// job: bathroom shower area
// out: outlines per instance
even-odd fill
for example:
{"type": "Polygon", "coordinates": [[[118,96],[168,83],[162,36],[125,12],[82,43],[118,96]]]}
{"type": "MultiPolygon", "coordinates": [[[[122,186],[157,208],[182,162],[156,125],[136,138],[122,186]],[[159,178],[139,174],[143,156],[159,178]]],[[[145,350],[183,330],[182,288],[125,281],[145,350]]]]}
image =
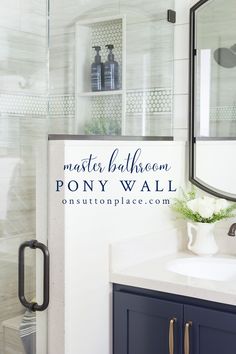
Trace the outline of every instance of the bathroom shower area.
{"type": "MultiPolygon", "coordinates": [[[[175,0],[1,0],[0,5],[0,310],[0,354],[57,354],[54,343],[60,340],[54,328],[57,318],[45,306],[40,308],[48,294],[44,280],[48,278],[44,265],[47,255],[46,248],[34,249],[40,245],[30,241],[35,240],[46,247],[50,238],[47,180],[48,176],[47,148],[48,134],[71,134],[86,135],[91,139],[97,135],[107,138],[111,136],[138,137],[150,137],[161,140],[172,140],[174,135],[173,108],[174,80],[174,50],[175,14],[175,0]],[[23,257],[19,257],[19,247],[26,246],[23,257]]],[[[234,87],[236,76],[236,56],[234,31],[236,20],[236,0],[226,0],[229,6],[225,6],[225,0],[209,0],[196,14],[196,39],[193,54],[195,82],[195,104],[192,108],[195,116],[194,138],[196,163],[196,177],[217,188],[235,194],[235,172],[231,171],[232,180],[219,174],[219,166],[235,166],[236,99],[234,87]]],[[[50,255],[52,267],[59,253],[52,251],[50,255]]],[[[54,307],[64,305],[57,303],[54,307]]]]}
{"type": "MultiPolygon", "coordinates": [[[[48,234],[47,190],[47,148],[48,134],[58,134],[101,135],[105,138],[112,135],[123,136],[155,137],[157,139],[173,139],[173,68],[175,8],[173,0],[148,1],[134,0],[44,0],[2,0],[0,6],[0,202],[0,354],[46,354],[50,345],[50,327],[56,319],[47,318],[47,311],[35,311],[35,303],[42,304],[45,294],[44,283],[45,271],[43,263],[45,255],[32,244],[24,249],[24,261],[21,265],[21,277],[18,276],[19,260],[19,246],[35,239],[47,246],[48,234]],[[19,287],[23,292],[30,309],[24,308],[19,299],[19,287]],[[93,47],[99,47],[99,59],[94,59],[96,52],[93,47]],[[102,64],[99,77],[99,66],[92,64],[102,64]],[[22,287],[22,273],[25,281],[22,287]]],[[[57,255],[51,253],[51,263],[57,255]]]]}
{"type": "Polygon", "coordinates": [[[197,22],[195,48],[196,52],[195,57],[195,67],[194,71],[196,82],[196,96],[195,113],[198,124],[196,127],[196,133],[197,137],[220,138],[222,139],[235,138],[236,126],[236,96],[234,86],[236,78],[236,42],[234,32],[236,17],[236,5],[234,0],[227,0],[227,7],[224,0],[215,0],[206,3],[197,11],[196,18],[197,22]]]}
{"type": "MultiPolygon", "coordinates": [[[[47,343],[46,312],[29,312],[23,307],[18,298],[19,283],[18,278],[18,252],[20,245],[26,241],[37,239],[45,244],[47,244],[47,142],[47,135],[50,131],[54,133],[70,133],[70,125],[74,117],[63,116],[63,110],[58,114],[50,114],[49,120],[49,58],[48,35],[48,3],[44,0],[39,1],[3,0],[0,5],[0,107],[0,304],[0,354],[23,354],[46,353],[47,343]]],[[[24,268],[25,276],[25,296],[29,302],[42,302],[43,287],[42,283],[43,275],[42,253],[28,248],[25,252],[24,268]]]]}
{"type": "Polygon", "coordinates": [[[191,72],[191,96],[190,103],[191,117],[190,127],[192,136],[191,139],[191,155],[196,157],[196,168],[195,172],[196,180],[201,184],[203,180],[205,186],[214,186],[216,193],[223,189],[233,198],[235,191],[235,167],[234,159],[236,148],[236,94],[235,90],[236,70],[236,42],[234,33],[236,17],[236,4],[234,0],[227,0],[227,7],[224,0],[211,0],[200,4],[196,4],[196,13],[192,15],[196,24],[195,31],[192,27],[191,39],[191,56],[190,60],[191,72]],[[223,172],[228,170],[224,166],[231,166],[231,173],[223,172]],[[206,155],[209,159],[204,159],[206,155]]]}
{"type": "Polygon", "coordinates": [[[163,1],[149,1],[130,0],[126,1],[110,0],[82,1],[72,0],[68,1],[52,1],[50,7],[50,88],[52,113],[58,113],[62,108],[66,114],[71,114],[75,116],[74,128],[79,134],[94,135],[115,135],[172,137],[173,58],[174,50],[173,46],[175,17],[173,0],[163,1]],[[115,68],[111,69],[113,64],[115,68]]]}

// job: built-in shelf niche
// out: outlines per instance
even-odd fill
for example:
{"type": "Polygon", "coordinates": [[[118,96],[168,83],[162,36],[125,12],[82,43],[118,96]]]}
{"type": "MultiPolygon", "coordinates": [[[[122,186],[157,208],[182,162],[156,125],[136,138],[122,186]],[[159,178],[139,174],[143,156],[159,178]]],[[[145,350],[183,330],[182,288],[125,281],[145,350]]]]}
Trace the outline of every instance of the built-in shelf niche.
{"type": "Polygon", "coordinates": [[[101,46],[101,50],[100,54],[104,63],[107,60],[108,50],[104,47],[108,44],[114,44],[114,49],[115,59],[119,64],[119,75],[120,89],[122,89],[123,73],[122,67],[123,67],[124,56],[123,52],[124,48],[125,22],[125,18],[121,17],[108,17],[110,18],[95,19],[89,22],[87,21],[77,22],[76,27],[76,59],[77,93],[82,95],[91,92],[91,84],[90,75],[91,65],[94,61],[95,51],[91,48],[94,46],[101,46]]]}
{"type": "MultiPolygon", "coordinates": [[[[163,87],[163,80],[158,80],[156,65],[162,65],[163,57],[163,41],[167,36],[171,42],[168,27],[174,25],[163,21],[151,22],[147,27],[142,21],[141,28],[137,23],[129,23],[127,15],[96,19],[76,23],[76,122],[79,134],[126,135],[137,135],[170,136],[172,132],[172,99],[173,95],[172,88],[165,83],[163,87]],[[105,44],[114,44],[115,60],[119,62],[120,89],[115,91],[109,91],[91,92],[91,65],[94,60],[94,53],[93,46],[98,45],[102,47],[101,54],[103,63],[107,60],[108,53],[105,44]],[[130,77],[133,72],[137,73],[134,88],[126,89],[127,78],[130,87],[130,77]],[[155,37],[155,33],[161,33],[160,41],[155,37]],[[140,64],[148,67],[143,67],[146,72],[140,71],[140,64]],[[154,54],[155,63],[149,58],[154,54]],[[142,33],[146,27],[147,33],[142,33]],[[127,34],[129,40],[127,49],[127,34]],[[157,77],[154,83],[152,77],[157,77]],[[148,41],[144,42],[147,35],[148,41]],[[157,53],[161,54],[156,59],[157,53]],[[127,29],[127,21],[130,25],[127,29]],[[134,59],[135,65],[132,65],[134,59]]],[[[163,69],[167,75],[173,75],[169,72],[171,56],[167,49],[167,65],[163,69]]]]}
{"type": "Polygon", "coordinates": [[[125,17],[113,16],[114,17],[94,19],[90,21],[77,22],[76,27],[76,112],[78,132],[88,134],[106,134],[106,128],[109,135],[120,135],[124,132],[122,130],[124,117],[125,77],[125,17]],[[101,46],[101,54],[103,64],[107,60],[108,50],[104,47],[108,44],[113,44],[115,59],[119,65],[119,90],[91,92],[91,65],[94,61],[95,52],[92,46],[101,46]]]}

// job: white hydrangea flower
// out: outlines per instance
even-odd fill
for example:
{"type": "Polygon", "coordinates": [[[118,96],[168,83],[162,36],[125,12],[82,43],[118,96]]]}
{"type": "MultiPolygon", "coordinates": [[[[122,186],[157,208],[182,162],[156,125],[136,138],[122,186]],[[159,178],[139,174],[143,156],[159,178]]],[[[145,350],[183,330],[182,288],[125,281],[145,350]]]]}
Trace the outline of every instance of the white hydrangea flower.
{"type": "Polygon", "coordinates": [[[186,204],[189,209],[193,212],[195,213],[199,213],[203,218],[208,218],[212,217],[215,212],[216,205],[215,203],[215,199],[210,197],[204,196],[204,197],[191,200],[186,204]]]}
{"type": "Polygon", "coordinates": [[[217,213],[224,209],[226,209],[229,205],[227,201],[228,200],[222,199],[217,199],[215,203],[215,213],[217,213]]]}
{"type": "Polygon", "coordinates": [[[197,199],[193,199],[187,202],[186,204],[189,209],[195,213],[196,212],[198,212],[198,197],[197,199]]]}
{"type": "Polygon", "coordinates": [[[205,196],[204,196],[200,199],[203,199],[206,204],[209,205],[215,205],[216,199],[211,197],[205,196]]]}
{"type": "MultiPolygon", "coordinates": [[[[213,215],[215,211],[215,204],[211,201],[213,200],[207,200],[204,198],[200,198],[198,202],[198,213],[204,218],[211,218],[213,215]]],[[[211,197],[210,199],[212,199],[211,197]]]]}

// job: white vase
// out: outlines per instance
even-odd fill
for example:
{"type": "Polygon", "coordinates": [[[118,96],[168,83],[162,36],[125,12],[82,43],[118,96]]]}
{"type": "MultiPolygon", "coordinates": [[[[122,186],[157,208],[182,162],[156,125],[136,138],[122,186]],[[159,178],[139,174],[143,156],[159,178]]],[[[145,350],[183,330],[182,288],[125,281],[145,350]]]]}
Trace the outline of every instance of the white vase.
{"type": "Polygon", "coordinates": [[[215,240],[214,234],[214,230],[215,224],[213,223],[196,223],[188,222],[187,224],[188,238],[188,249],[194,253],[201,256],[213,255],[217,253],[218,251],[218,247],[215,240]]]}

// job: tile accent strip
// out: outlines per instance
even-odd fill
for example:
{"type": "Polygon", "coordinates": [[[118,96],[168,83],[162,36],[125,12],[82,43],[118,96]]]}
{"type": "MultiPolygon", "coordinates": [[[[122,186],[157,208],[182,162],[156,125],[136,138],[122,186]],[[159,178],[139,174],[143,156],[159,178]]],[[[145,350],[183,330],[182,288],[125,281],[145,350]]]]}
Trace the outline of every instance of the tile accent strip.
{"type": "Polygon", "coordinates": [[[235,121],[236,119],[236,106],[218,106],[220,107],[215,107],[211,108],[210,117],[211,120],[214,121],[235,121]]]}
{"type": "Polygon", "coordinates": [[[120,95],[112,95],[110,96],[103,96],[93,97],[92,100],[92,119],[100,119],[104,118],[114,120],[120,121],[121,120],[122,112],[122,96],[120,95]]]}
{"type": "Polygon", "coordinates": [[[73,116],[74,118],[75,112],[75,95],[59,95],[51,96],[48,101],[48,97],[45,95],[37,95],[17,94],[0,93],[0,114],[5,114],[11,116],[22,116],[31,118],[44,117],[48,115],[48,112],[51,117],[58,117],[73,116]]]}
{"type": "Polygon", "coordinates": [[[75,116],[75,96],[73,95],[56,95],[54,96],[50,96],[49,101],[49,115],[54,117],[67,116],[75,116]]]}
{"type": "Polygon", "coordinates": [[[127,91],[127,103],[126,110],[127,114],[143,114],[143,112],[151,114],[164,113],[172,113],[172,90],[164,88],[163,89],[157,88],[152,88],[154,89],[147,90],[127,91]]]}
{"type": "Polygon", "coordinates": [[[0,113],[16,116],[22,115],[27,116],[27,115],[31,116],[43,116],[47,114],[47,97],[38,95],[32,95],[12,94],[0,93],[0,113]]]}
{"type": "MultiPolygon", "coordinates": [[[[49,107],[47,96],[31,95],[0,93],[0,114],[4,114],[12,116],[23,116],[31,118],[38,117],[47,116],[49,110],[49,117],[75,117],[75,97],[73,94],[49,96],[49,107]]],[[[171,89],[166,89],[154,88],[152,89],[143,91],[141,90],[137,90],[127,91],[126,113],[130,115],[135,114],[142,114],[143,112],[151,114],[166,113],[172,113],[172,93],[171,89]]],[[[115,120],[120,119],[121,115],[121,96],[110,96],[98,97],[92,97],[93,117],[96,118],[101,117],[102,114],[111,115],[115,120]]],[[[220,106],[211,108],[210,117],[211,121],[236,121],[236,106],[220,106]]]]}

